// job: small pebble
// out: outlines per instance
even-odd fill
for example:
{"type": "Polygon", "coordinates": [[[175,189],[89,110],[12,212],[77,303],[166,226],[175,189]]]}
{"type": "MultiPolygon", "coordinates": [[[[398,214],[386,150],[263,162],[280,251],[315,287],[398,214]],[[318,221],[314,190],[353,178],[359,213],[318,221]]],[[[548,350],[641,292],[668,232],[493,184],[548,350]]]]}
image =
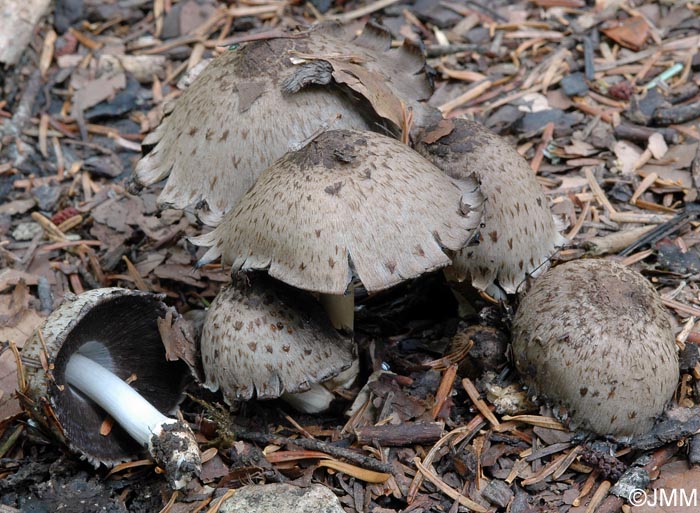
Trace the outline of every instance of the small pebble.
{"type": "Polygon", "coordinates": [[[565,77],[560,81],[564,92],[568,96],[585,96],[589,89],[586,83],[584,74],[580,72],[576,72],[565,77]]]}
{"type": "Polygon", "coordinates": [[[219,509],[220,513],[244,512],[249,513],[344,513],[339,500],[331,490],[321,485],[315,484],[305,488],[284,484],[269,484],[265,485],[248,485],[238,489],[234,495],[223,503],[219,509]]]}

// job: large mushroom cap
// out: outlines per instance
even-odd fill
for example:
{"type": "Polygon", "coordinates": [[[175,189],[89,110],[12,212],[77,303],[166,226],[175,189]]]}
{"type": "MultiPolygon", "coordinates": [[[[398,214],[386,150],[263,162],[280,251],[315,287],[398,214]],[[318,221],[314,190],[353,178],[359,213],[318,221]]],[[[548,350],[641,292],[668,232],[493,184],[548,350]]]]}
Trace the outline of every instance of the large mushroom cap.
{"type": "Polygon", "coordinates": [[[254,276],[252,286],[231,284],[223,288],[212,303],[203,327],[201,349],[207,387],[213,390],[221,389],[227,401],[246,400],[256,397],[262,399],[277,398],[284,394],[306,391],[313,385],[332,378],[351,366],[354,358],[354,345],[350,337],[341,336],[331,325],[319,304],[304,294],[278,283],[273,286],[270,279],[262,276],[254,276]]]}
{"type": "Polygon", "coordinates": [[[480,183],[480,191],[484,197],[482,223],[479,232],[480,245],[465,248],[458,253],[447,272],[458,280],[471,279],[473,286],[486,291],[495,282],[508,293],[514,293],[528,275],[536,276],[548,267],[548,259],[557,249],[566,243],[549,208],[547,200],[531,168],[522,156],[501,137],[475,122],[463,119],[441,121],[440,126],[426,132],[415,148],[450,176],[458,180],[476,175],[480,183]]]}
{"type": "Polygon", "coordinates": [[[158,320],[165,317],[168,309],[157,295],[117,288],[93,289],[66,301],[47,318],[44,324],[25,345],[22,352],[22,363],[27,385],[22,392],[25,405],[34,418],[70,447],[87,458],[91,463],[112,465],[129,460],[141,453],[142,449],[116,422],[107,436],[100,434],[100,429],[107,416],[104,410],[65,384],[64,373],[70,356],[80,350],[124,380],[133,374],[138,378],[130,385],[163,414],[170,413],[180,403],[189,375],[188,367],[182,361],[167,361],[165,351],[158,328],[158,320]]]}
{"type": "Polygon", "coordinates": [[[649,430],[673,394],[678,380],[679,367],[676,346],[669,315],[654,288],[639,274],[621,265],[605,260],[582,260],[567,263],[554,268],[539,278],[520,304],[513,326],[513,349],[516,365],[526,383],[553,403],[564,408],[574,424],[599,434],[620,437],[641,434],[649,430]]]}
{"type": "Polygon", "coordinates": [[[354,271],[368,291],[380,290],[451,263],[443,249],[458,250],[468,242],[478,222],[480,197],[475,180],[454,181],[406,145],[377,133],[343,130],[325,132],[299,151],[289,153],[264,172],[255,184],[214,231],[192,240],[196,244],[211,247],[200,262],[209,262],[220,256],[225,263],[232,263],[234,270],[267,269],[270,275],[295,287],[327,294],[344,294],[354,271]]]}
{"type": "MultiPolygon", "coordinates": [[[[423,64],[422,57],[405,49],[390,49],[391,40],[370,29],[354,40],[343,28],[333,25],[323,25],[306,33],[246,43],[228,51],[212,61],[181,96],[157,129],[144,140],[145,145],[156,145],[137,165],[132,178],[138,186],[148,186],[168,177],[167,183],[159,198],[160,205],[182,208],[205,203],[209,211],[203,218],[213,224],[245,193],[262,171],[288,151],[298,149],[319,132],[335,128],[373,129],[381,126],[381,119],[369,104],[340,91],[337,87],[306,85],[331,80],[331,76],[305,80],[299,76],[299,67],[292,64],[292,57],[301,55],[316,60],[332,56],[339,61],[354,59],[360,63],[346,66],[356,66],[379,84],[390,84],[392,93],[384,100],[411,97],[405,104],[417,107],[418,96],[429,96],[429,84],[425,74],[417,74],[423,64]],[[296,80],[302,88],[297,93],[283,93],[284,84],[296,80]]],[[[361,83],[351,85],[366,92],[361,83]]]]}

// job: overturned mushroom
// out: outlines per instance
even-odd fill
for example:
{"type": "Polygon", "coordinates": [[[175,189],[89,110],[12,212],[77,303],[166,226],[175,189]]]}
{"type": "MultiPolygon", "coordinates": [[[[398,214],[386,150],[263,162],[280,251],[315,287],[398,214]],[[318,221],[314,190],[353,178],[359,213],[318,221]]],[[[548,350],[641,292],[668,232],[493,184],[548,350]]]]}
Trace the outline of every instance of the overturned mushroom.
{"type": "Polygon", "coordinates": [[[155,295],[115,288],[94,289],[66,301],[53,312],[25,346],[22,352],[21,396],[26,408],[37,421],[71,449],[79,453],[96,466],[100,464],[111,466],[134,458],[145,447],[155,462],[164,469],[170,484],[175,488],[181,488],[200,470],[201,464],[198,446],[188,425],[181,419],[168,418],[164,415],[175,410],[182,397],[189,375],[187,366],[181,361],[167,361],[157,322],[166,315],[167,307],[155,295]],[[110,415],[116,422],[107,432],[110,415]],[[128,378],[135,379],[130,385],[124,382],[128,378]]]}
{"type": "Polygon", "coordinates": [[[211,305],[202,330],[201,351],[207,387],[213,390],[220,389],[228,402],[240,400],[284,398],[296,408],[307,413],[314,413],[327,409],[334,395],[328,390],[355,379],[358,369],[351,338],[342,336],[331,326],[320,305],[306,294],[272,280],[262,275],[254,275],[250,286],[240,283],[231,284],[223,288],[211,305]]]}
{"type": "Polygon", "coordinates": [[[482,219],[479,231],[480,244],[462,249],[455,257],[452,265],[447,271],[449,276],[460,281],[469,278],[474,286],[496,297],[503,297],[503,291],[513,294],[528,275],[535,276],[547,269],[549,256],[566,243],[549,208],[547,200],[530,166],[504,139],[477,123],[463,119],[444,120],[424,133],[415,148],[455,180],[476,176],[480,183],[479,189],[484,198],[482,219]]]}
{"type": "Polygon", "coordinates": [[[371,25],[357,38],[346,28],[332,23],[321,25],[306,32],[246,43],[231,49],[212,61],[181,96],[158,128],[145,139],[144,144],[153,148],[137,165],[132,179],[136,187],[151,185],[167,177],[168,181],[159,198],[160,204],[177,208],[206,204],[209,211],[202,218],[214,225],[226,211],[233,207],[262,171],[288,151],[300,148],[318,133],[330,129],[350,128],[398,131],[395,118],[374,105],[392,105],[392,114],[403,108],[419,111],[421,106],[416,100],[429,97],[431,89],[427,75],[420,72],[424,65],[423,56],[409,45],[391,50],[391,37],[371,25]],[[365,94],[366,101],[360,101],[360,94],[365,94]]]}
{"type": "MultiPolygon", "coordinates": [[[[354,273],[369,292],[381,290],[447,265],[451,262],[446,250],[459,250],[468,242],[478,222],[480,197],[475,180],[452,180],[413,150],[397,141],[376,133],[343,130],[325,132],[299,151],[289,153],[265,171],[254,185],[214,231],[191,240],[196,244],[210,247],[199,263],[207,263],[221,256],[223,263],[231,263],[234,271],[252,269],[267,270],[270,275],[295,287],[338,298],[347,292],[354,273]]],[[[338,327],[352,328],[349,316],[340,316],[332,321],[338,327]]]]}
{"type": "Polygon", "coordinates": [[[560,409],[560,415],[570,417],[573,425],[599,434],[620,437],[641,434],[649,430],[673,394],[678,381],[679,370],[676,346],[669,315],[656,291],[641,275],[619,264],[604,260],[580,260],[557,266],[540,277],[523,299],[514,320],[513,333],[513,350],[516,366],[534,394],[543,396],[560,409]]]}

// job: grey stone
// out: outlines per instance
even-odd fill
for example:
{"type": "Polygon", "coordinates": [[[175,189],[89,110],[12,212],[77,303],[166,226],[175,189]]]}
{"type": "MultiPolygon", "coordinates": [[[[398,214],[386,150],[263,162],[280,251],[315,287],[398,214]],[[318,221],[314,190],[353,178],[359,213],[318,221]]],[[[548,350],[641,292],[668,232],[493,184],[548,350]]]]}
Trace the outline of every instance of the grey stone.
{"type": "Polygon", "coordinates": [[[269,484],[265,485],[249,485],[237,490],[233,496],[222,504],[219,511],[223,513],[344,513],[339,500],[328,488],[317,484],[306,488],[302,488],[286,484],[269,484]]]}
{"type": "Polygon", "coordinates": [[[52,186],[45,184],[38,187],[33,190],[33,195],[40,210],[47,211],[53,210],[53,209],[60,197],[61,193],[61,188],[57,186],[52,186]]]}
{"type": "Polygon", "coordinates": [[[576,72],[564,77],[561,81],[561,85],[565,94],[570,97],[573,96],[583,96],[587,93],[589,89],[586,83],[584,74],[580,72],[576,72]]]}

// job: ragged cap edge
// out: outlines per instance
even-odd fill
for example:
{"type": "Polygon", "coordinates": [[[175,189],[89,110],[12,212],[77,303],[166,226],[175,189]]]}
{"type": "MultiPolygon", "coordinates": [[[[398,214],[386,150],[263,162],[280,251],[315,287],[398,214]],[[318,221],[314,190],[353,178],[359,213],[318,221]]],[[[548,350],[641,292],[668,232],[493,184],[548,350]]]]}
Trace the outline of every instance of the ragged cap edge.
{"type": "Polygon", "coordinates": [[[483,201],[476,179],[471,175],[460,181],[447,177],[426,160],[398,141],[370,132],[342,130],[326,132],[299,152],[292,152],[265,171],[239,204],[213,232],[189,239],[194,245],[210,246],[197,264],[203,265],[221,257],[236,270],[268,270],[270,275],[296,287],[323,293],[343,294],[352,276],[348,268],[353,265],[366,288],[371,291],[381,290],[449,264],[451,260],[445,253],[445,249],[457,251],[470,241],[480,220],[483,201]],[[337,232],[341,225],[356,222],[367,227],[377,215],[357,195],[370,178],[375,185],[365,191],[383,203],[383,209],[395,203],[394,208],[416,233],[411,237],[397,229],[398,217],[388,219],[384,228],[390,234],[348,232],[346,237],[337,232]],[[294,201],[302,211],[308,207],[292,197],[287,198],[290,179],[299,186],[297,175],[311,172],[318,167],[316,175],[322,182],[305,185],[309,200],[317,194],[316,208],[326,205],[330,210],[318,213],[317,238],[310,236],[309,217],[298,212],[290,219],[279,201],[294,201]],[[328,271],[328,284],[318,279],[309,283],[309,272],[293,271],[301,261],[303,271],[310,259],[323,259],[330,241],[323,242],[322,233],[329,233],[337,246],[331,267],[339,262],[342,267],[328,271]],[[281,242],[267,233],[275,228],[292,239],[291,228],[284,223],[298,223],[304,234],[296,243],[310,250],[321,244],[316,254],[292,254],[289,246],[277,247],[281,242]],[[376,244],[397,237],[411,247],[383,254],[376,244]],[[394,181],[390,176],[400,155],[404,162],[405,176],[394,181]],[[347,164],[335,153],[341,149],[354,155],[347,164]],[[342,213],[357,201],[362,206],[349,217],[342,213]],[[414,208],[408,208],[403,204],[409,197],[422,198],[414,208]],[[243,220],[250,217],[256,224],[255,230],[243,220]],[[263,247],[254,252],[255,241],[263,241],[263,247]],[[422,218],[416,208],[432,212],[422,218]],[[380,256],[371,257],[365,250],[378,251],[380,256]],[[267,194],[278,198],[271,202],[263,199],[267,194]],[[455,192],[455,206],[448,205],[452,196],[455,192]],[[435,179],[428,185],[430,173],[435,173],[435,179]],[[365,162],[376,157],[377,162],[365,162]],[[364,168],[368,176],[360,175],[364,168]],[[279,184],[285,184],[280,194],[279,184]],[[346,198],[339,202],[333,198],[346,198]]]}

